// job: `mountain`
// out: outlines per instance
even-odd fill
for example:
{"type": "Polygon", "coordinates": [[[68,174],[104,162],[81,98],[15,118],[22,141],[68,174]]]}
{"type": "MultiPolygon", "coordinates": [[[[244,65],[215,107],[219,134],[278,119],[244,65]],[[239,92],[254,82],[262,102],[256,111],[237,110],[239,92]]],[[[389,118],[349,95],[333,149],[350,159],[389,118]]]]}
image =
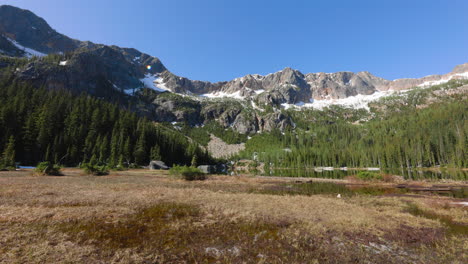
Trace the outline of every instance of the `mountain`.
{"type": "Polygon", "coordinates": [[[95,96],[118,101],[135,111],[155,121],[162,122],[184,122],[192,126],[202,126],[214,121],[224,128],[232,128],[237,132],[245,134],[294,127],[294,121],[282,109],[307,107],[320,108],[334,104],[339,104],[350,107],[366,107],[370,100],[419,86],[426,87],[447,82],[452,79],[468,79],[468,64],[457,66],[452,72],[445,75],[433,75],[418,79],[386,80],[366,72],[309,73],[304,74],[297,70],[289,68],[267,75],[250,74],[230,81],[213,83],[204,81],[191,80],[171,73],[159,59],[134,49],[98,44],[87,41],[75,40],[57,32],[43,19],[32,12],[3,4],[0,8],[0,77],[7,76],[19,82],[26,82],[38,87],[45,87],[52,90],[68,89],[78,94],[84,92],[95,96]]]}
{"type": "Polygon", "coordinates": [[[160,73],[166,70],[159,59],[132,49],[97,44],[87,41],[80,41],[72,39],[57,32],[48,25],[46,21],[29,11],[10,6],[4,5],[0,7],[0,54],[18,57],[46,56],[48,54],[63,54],[65,59],[52,66],[49,61],[34,60],[17,70],[17,75],[19,79],[33,82],[51,89],[63,88],[94,93],[94,89],[104,80],[108,81],[112,86],[121,87],[121,91],[142,87],[141,79],[148,75],[160,73]],[[152,66],[148,71],[147,66],[152,66]]]}

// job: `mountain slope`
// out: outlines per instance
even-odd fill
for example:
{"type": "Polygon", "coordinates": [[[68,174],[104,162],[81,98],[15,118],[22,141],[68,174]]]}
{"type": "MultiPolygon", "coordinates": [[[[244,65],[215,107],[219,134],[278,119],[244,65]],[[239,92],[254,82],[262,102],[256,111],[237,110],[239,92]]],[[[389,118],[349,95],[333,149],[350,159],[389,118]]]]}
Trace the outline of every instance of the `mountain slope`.
{"type": "Polygon", "coordinates": [[[74,50],[80,46],[82,42],[71,39],[57,32],[50,27],[45,20],[37,16],[33,13],[27,10],[23,10],[12,6],[4,5],[0,7],[0,31],[4,36],[17,42],[26,47],[36,50],[45,54],[52,53],[66,52],[74,50]]]}
{"type": "Polygon", "coordinates": [[[379,99],[416,86],[427,87],[454,79],[468,79],[468,64],[457,66],[452,72],[445,75],[435,75],[417,79],[403,79],[391,81],[377,77],[368,72],[306,73],[289,68],[264,76],[256,74],[249,75],[229,81],[215,83],[191,80],[171,73],[158,58],[142,53],[135,49],[110,46],[72,39],[53,30],[46,21],[29,11],[10,6],[0,6],[0,76],[6,76],[14,82],[23,82],[53,90],[69,90],[77,94],[84,92],[102,98],[118,102],[124,106],[157,122],[184,122],[192,126],[202,126],[214,121],[224,128],[231,128],[238,132],[246,134],[277,129],[283,130],[294,127],[294,122],[285,110],[292,107],[297,110],[308,108],[323,108],[335,104],[353,108],[369,108],[368,103],[379,99]]]}

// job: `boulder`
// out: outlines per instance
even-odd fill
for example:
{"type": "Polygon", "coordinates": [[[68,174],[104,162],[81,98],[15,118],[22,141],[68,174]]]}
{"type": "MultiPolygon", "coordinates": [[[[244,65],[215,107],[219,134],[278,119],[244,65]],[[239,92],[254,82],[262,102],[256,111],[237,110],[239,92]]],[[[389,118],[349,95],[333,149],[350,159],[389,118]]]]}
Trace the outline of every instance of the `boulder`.
{"type": "Polygon", "coordinates": [[[201,166],[196,167],[204,173],[207,174],[211,174],[216,172],[216,166],[212,165],[199,165],[201,166]]]}
{"type": "Polygon", "coordinates": [[[170,168],[162,161],[151,161],[149,165],[149,169],[152,170],[167,170],[170,168]]]}

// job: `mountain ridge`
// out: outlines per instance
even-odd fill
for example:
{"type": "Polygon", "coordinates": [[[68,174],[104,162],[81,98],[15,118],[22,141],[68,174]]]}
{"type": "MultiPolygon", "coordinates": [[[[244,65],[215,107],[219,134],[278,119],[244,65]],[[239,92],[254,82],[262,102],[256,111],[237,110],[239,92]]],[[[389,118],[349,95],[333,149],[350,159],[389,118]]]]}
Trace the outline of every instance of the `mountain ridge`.
{"type": "MultiPolygon", "coordinates": [[[[258,99],[259,103],[279,105],[284,103],[293,104],[328,99],[341,99],[358,95],[369,95],[379,91],[398,90],[405,90],[415,86],[441,82],[445,79],[450,79],[457,73],[468,73],[468,64],[457,65],[452,72],[444,75],[432,75],[420,78],[406,78],[394,80],[387,80],[374,75],[367,71],[356,72],[343,71],[332,73],[303,73],[298,70],[287,67],[282,70],[267,75],[249,74],[229,81],[213,82],[193,80],[176,75],[169,71],[158,58],[141,52],[132,48],[122,48],[114,45],[110,46],[72,39],[55,31],[47,22],[30,11],[3,4],[0,8],[0,50],[11,50],[3,54],[10,56],[22,56],[21,50],[12,51],[12,47],[1,49],[6,46],[5,39],[16,42],[23,46],[46,54],[74,52],[78,50],[86,50],[93,56],[97,56],[104,60],[104,65],[115,65],[120,64],[130,72],[126,75],[121,68],[115,71],[122,75],[104,74],[114,86],[123,91],[135,90],[145,86],[160,92],[165,90],[181,94],[214,97],[254,98],[258,99]]],[[[456,76],[462,78],[468,77],[464,75],[456,76]]]]}
{"type": "Polygon", "coordinates": [[[0,6],[0,77],[6,76],[15,81],[26,82],[34,86],[55,90],[66,89],[78,94],[85,92],[99,98],[114,98],[125,107],[130,109],[157,122],[183,122],[191,126],[202,126],[214,121],[224,129],[230,128],[242,134],[247,134],[278,129],[282,131],[295,126],[291,116],[281,109],[309,107],[321,109],[334,103],[353,108],[366,108],[369,101],[403,90],[418,86],[424,87],[447,82],[452,79],[468,79],[468,64],[457,65],[452,72],[444,75],[432,75],[417,79],[401,79],[389,81],[365,71],[355,73],[347,71],[332,73],[303,73],[298,70],[287,67],[277,72],[265,75],[251,74],[228,81],[212,82],[193,80],[178,76],[169,71],[158,58],[141,52],[133,48],[124,48],[71,39],[53,30],[46,21],[29,11],[10,6],[0,6]],[[40,33],[28,34],[36,31],[40,33]]]}

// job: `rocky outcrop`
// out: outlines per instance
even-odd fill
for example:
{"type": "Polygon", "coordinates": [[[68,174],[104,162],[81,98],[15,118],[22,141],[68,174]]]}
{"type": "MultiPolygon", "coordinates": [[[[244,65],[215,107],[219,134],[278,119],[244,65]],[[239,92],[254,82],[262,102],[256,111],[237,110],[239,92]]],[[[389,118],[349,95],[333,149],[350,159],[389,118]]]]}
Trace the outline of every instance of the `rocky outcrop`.
{"type": "Polygon", "coordinates": [[[24,66],[17,69],[15,73],[18,79],[26,81],[52,89],[69,89],[78,93],[84,91],[95,95],[98,89],[106,89],[123,92],[128,92],[145,86],[140,80],[148,74],[157,74],[167,70],[159,59],[140,53],[135,50],[123,49],[113,46],[97,45],[93,48],[80,48],[57,59],[35,59],[31,60],[24,66]],[[150,71],[145,67],[151,66],[150,71]],[[139,63],[134,59],[138,57],[139,63]]]}
{"type": "Polygon", "coordinates": [[[258,122],[260,131],[271,131],[275,129],[280,129],[278,130],[283,131],[289,128],[293,128],[294,124],[290,117],[287,116],[282,113],[278,112],[279,113],[272,113],[258,118],[258,122]]]}
{"type": "Polygon", "coordinates": [[[155,113],[154,117],[155,121],[164,122],[185,122],[190,125],[193,126],[203,123],[203,119],[201,113],[201,105],[199,102],[191,100],[183,100],[183,98],[173,97],[158,97],[152,102],[155,107],[155,113]]]}
{"type": "Polygon", "coordinates": [[[218,90],[226,82],[218,83],[213,83],[201,81],[193,81],[186,78],[177,76],[168,71],[164,71],[159,75],[163,80],[166,86],[173,92],[187,94],[202,94],[207,93],[218,90]]]}
{"type": "Polygon", "coordinates": [[[217,158],[226,158],[231,157],[231,156],[236,154],[245,149],[245,143],[237,144],[228,144],[219,138],[213,135],[210,135],[211,139],[208,144],[207,148],[212,157],[217,158]]]}
{"type": "Polygon", "coordinates": [[[234,130],[242,134],[247,134],[254,133],[260,130],[259,129],[259,128],[257,120],[252,116],[245,113],[238,114],[231,126],[234,130]]]}
{"type": "Polygon", "coordinates": [[[152,114],[146,115],[154,120],[160,122],[184,122],[192,126],[201,125],[214,121],[224,128],[231,128],[236,131],[243,134],[250,134],[262,131],[270,131],[276,129],[283,131],[286,129],[295,126],[290,117],[280,112],[267,113],[265,114],[256,112],[249,108],[245,108],[242,104],[234,102],[229,103],[225,102],[200,101],[194,100],[189,97],[184,97],[173,94],[159,94],[153,101],[151,105],[154,108],[152,114]]]}

